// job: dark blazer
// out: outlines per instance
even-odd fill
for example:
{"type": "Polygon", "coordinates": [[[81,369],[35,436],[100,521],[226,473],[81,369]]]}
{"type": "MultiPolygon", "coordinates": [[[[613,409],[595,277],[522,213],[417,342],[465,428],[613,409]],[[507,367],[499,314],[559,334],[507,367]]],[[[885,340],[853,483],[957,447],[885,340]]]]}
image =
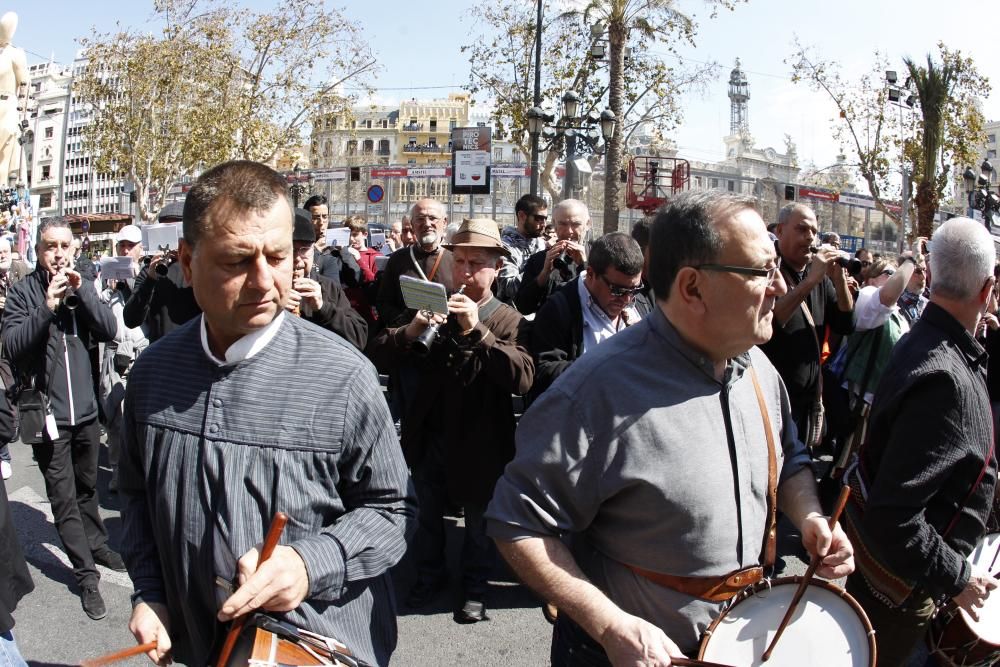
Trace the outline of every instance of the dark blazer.
{"type": "Polygon", "coordinates": [[[554,382],[556,378],[568,368],[573,361],[579,357],[583,344],[583,313],[578,291],[579,275],[551,295],[538,312],[532,324],[531,343],[532,352],[535,363],[535,381],[530,393],[531,398],[537,397],[554,382]]]}
{"type": "Polygon", "coordinates": [[[359,351],[364,351],[367,342],[368,330],[367,324],[362,316],[353,309],[342,288],[334,281],[324,276],[316,274],[314,270],[312,278],[320,283],[323,306],[318,310],[314,310],[307,304],[303,304],[301,310],[301,316],[311,322],[337,334],[356,347],[359,351]]]}
{"type": "Polygon", "coordinates": [[[552,294],[564,285],[578,276],[584,267],[572,263],[566,270],[565,274],[557,269],[551,269],[545,286],[540,286],[536,282],[544,267],[547,250],[534,253],[526,262],[521,282],[514,300],[514,305],[523,314],[535,313],[552,294]]]}

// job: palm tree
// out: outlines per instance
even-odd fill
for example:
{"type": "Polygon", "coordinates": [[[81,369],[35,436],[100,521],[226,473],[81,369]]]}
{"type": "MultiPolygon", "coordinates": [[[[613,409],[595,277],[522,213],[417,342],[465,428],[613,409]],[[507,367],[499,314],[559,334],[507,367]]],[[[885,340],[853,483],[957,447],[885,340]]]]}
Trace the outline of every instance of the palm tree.
{"type": "MultiPolygon", "coordinates": [[[[944,142],[946,109],[956,80],[956,72],[951,63],[946,62],[938,66],[928,53],[926,68],[917,65],[907,57],[904,61],[916,90],[922,114],[922,134],[919,158],[916,171],[920,175],[915,200],[918,216],[918,235],[929,238],[933,230],[933,223],[940,197],[939,178],[939,160],[942,164],[942,146],[944,142]]],[[[948,169],[942,165],[942,170],[948,169]]]]}
{"type": "MultiPolygon", "coordinates": [[[[618,128],[622,128],[625,122],[624,89],[625,48],[632,34],[649,41],[678,32],[689,36],[693,34],[694,24],[688,17],[676,10],[674,0],[590,0],[583,12],[585,21],[589,26],[599,22],[607,25],[608,39],[609,81],[609,107],[618,120],[618,128]]],[[[617,131],[608,143],[606,156],[603,228],[604,233],[618,231],[620,186],[619,174],[623,164],[624,132],[617,131]]]]}

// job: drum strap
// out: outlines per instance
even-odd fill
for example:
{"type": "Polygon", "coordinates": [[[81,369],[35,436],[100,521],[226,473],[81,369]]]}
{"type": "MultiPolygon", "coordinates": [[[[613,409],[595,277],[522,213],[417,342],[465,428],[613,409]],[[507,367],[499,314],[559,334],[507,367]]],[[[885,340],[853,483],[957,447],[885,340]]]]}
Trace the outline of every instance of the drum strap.
{"type": "Polygon", "coordinates": [[[756,371],[751,364],[749,370],[761,415],[768,452],[768,473],[767,494],[768,518],[761,555],[762,566],[749,567],[719,577],[684,577],[647,570],[634,565],[624,564],[633,572],[658,584],[688,595],[715,602],[721,602],[731,599],[747,587],[760,582],[773,567],[776,559],[777,483],[777,468],[776,445],[768,408],[756,371]]]}

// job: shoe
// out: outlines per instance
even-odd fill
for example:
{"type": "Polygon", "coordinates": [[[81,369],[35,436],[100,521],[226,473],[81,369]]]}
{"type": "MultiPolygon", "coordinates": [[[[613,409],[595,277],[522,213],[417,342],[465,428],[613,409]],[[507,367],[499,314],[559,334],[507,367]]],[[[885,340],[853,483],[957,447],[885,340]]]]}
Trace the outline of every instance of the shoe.
{"type": "Polygon", "coordinates": [[[406,600],[406,605],[410,608],[415,609],[427,606],[434,598],[447,584],[447,579],[441,578],[431,582],[423,581],[418,581],[410,590],[406,600]]]}
{"type": "Polygon", "coordinates": [[[94,620],[99,620],[105,617],[107,613],[105,603],[96,585],[91,586],[86,586],[82,587],[81,596],[81,601],[83,609],[88,616],[94,620]]]}
{"type": "Polygon", "coordinates": [[[0,473],[2,473],[2,479],[5,480],[12,478],[12,469],[11,465],[9,461],[4,460],[0,462],[0,473]]]}
{"type": "Polygon", "coordinates": [[[469,598],[465,600],[462,608],[454,613],[454,621],[460,624],[470,624],[488,620],[485,603],[480,599],[469,598]]]}
{"type": "Polygon", "coordinates": [[[116,552],[108,548],[105,548],[100,551],[94,553],[93,556],[95,564],[101,565],[115,571],[126,573],[127,569],[121,556],[116,552]]]}

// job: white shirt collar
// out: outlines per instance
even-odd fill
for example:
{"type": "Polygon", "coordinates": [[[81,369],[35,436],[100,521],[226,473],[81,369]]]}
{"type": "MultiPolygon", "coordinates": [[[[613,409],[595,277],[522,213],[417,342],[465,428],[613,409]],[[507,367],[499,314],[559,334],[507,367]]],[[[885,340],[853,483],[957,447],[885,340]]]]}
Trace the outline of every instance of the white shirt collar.
{"type": "Polygon", "coordinates": [[[232,344],[225,352],[225,360],[220,360],[211,350],[208,342],[207,331],[204,315],[201,315],[200,328],[201,342],[205,353],[210,360],[220,367],[232,365],[244,360],[249,359],[266,347],[276,335],[285,315],[283,308],[274,319],[266,326],[242,337],[232,344]]]}

